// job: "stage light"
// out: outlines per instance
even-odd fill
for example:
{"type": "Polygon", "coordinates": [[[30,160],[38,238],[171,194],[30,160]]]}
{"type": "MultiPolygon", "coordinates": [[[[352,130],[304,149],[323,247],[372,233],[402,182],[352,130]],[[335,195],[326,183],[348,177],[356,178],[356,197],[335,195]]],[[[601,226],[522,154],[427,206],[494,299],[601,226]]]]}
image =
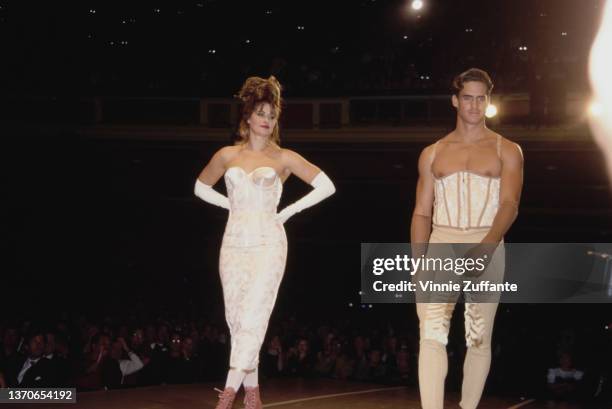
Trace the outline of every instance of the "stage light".
{"type": "Polygon", "coordinates": [[[96,12],[96,10],[94,9],[90,9],[89,12],[91,14],[95,14],[96,12]]]}
{"type": "Polygon", "coordinates": [[[612,129],[612,120],[601,115],[605,111],[607,114],[612,108],[612,81],[610,81],[610,74],[612,71],[612,54],[610,51],[612,48],[612,1],[608,1],[605,6],[602,23],[591,50],[589,71],[594,97],[589,110],[592,116],[601,116],[601,121],[606,123],[608,129],[612,129]]]}
{"type": "Polygon", "coordinates": [[[417,11],[422,9],[424,4],[422,0],[414,0],[411,5],[412,9],[417,11]]]}
{"type": "Polygon", "coordinates": [[[601,116],[603,112],[603,106],[599,103],[595,101],[594,101],[590,103],[588,108],[588,112],[590,116],[596,118],[601,117],[601,116]]]}
{"type": "Polygon", "coordinates": [[[485,114],[486,117],[488,118],[492,118],[496,116],[498,112],[498,110],[496,106],[492,104],[489,104],[486,109],[485,114]]]}

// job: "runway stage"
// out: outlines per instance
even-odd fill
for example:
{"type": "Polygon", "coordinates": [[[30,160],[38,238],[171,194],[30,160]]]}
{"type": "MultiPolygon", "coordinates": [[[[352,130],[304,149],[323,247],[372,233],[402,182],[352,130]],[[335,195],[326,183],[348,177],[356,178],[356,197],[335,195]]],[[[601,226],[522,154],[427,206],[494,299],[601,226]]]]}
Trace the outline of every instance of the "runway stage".
{"type": "MultiPolygon", "coordinates": [[[[340,409],[389,409],[393,408],[420,409],[418,390],[413,387],[387,387],[380,385],[322,379],[313,380],[293,379],[275,379],[262,383],[262,398],[265,408],[340,409]]],[[[93,409],[213,409],[217,400],[217,394],[212,388],[223,386],[219,384],[191,384],[187,385],[168,385],[118,390],[77,393],[77,404],[2,404],[1,409],[15,408],[28,409],[54,408],[93,409]]],[[[578,409],[579,406],[553,405],[528,399],[524,400],[487,396],[482,399],[479,409],[533,409],[548,408],[578,409]]],[[[459,396],[455,393],[448,393],[445,408],[458,409],[459,396]]],[[[243,408],[242,400],[243,396],[241,391],[234,405],[235,409],[243,408]]]]}

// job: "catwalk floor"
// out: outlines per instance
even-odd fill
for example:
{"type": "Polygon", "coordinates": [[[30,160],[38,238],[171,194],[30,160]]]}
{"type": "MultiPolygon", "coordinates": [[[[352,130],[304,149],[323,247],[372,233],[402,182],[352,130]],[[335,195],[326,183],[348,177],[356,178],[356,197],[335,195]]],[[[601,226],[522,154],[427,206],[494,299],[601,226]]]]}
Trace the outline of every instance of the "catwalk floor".
{"type": "MultiPolygon", "coordinates": [[[[420,409],[418,390],[411,387],[386,387],[379,385],[329,380],[314,380],[282,379],[266,382],[262,387],[262,397],[267,408],[336,409],[389,409],[393,408],[412,409],[420,409]]],[[[74,409],[203,409],[214,408],[217,394],[212,388],[219,385],[208,384],[181,385],[161,386],[108,391],[77,393],[77,404],[68,406],[74,409]]],[[[518,399],[491,397],[484,397],[478,409],[580,409],[580,406],[537,401],[530,399],[518,399]]],[[[46,407],[65,407],[59,404],[21,404],[17,405],[3,404],[2,409],[16,408],[23,409],[38,409],[46,407]]],[[[445,408],[459,409],[457,394],[448,393],[445,408]]],[[[239,396],[233,408],[243,408],[242,395],[239,396]]]]}

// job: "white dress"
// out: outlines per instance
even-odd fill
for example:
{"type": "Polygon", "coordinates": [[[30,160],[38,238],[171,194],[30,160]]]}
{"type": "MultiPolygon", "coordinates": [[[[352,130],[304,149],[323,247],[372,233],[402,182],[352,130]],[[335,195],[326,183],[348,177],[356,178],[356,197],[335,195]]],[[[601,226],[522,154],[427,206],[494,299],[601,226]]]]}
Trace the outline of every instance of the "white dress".
{"type": "Polygon", "coordinates": [[[287,240],[283,225],[275,219],[282,191],[282,182],[275,169],[268,167],[259,167],[248,174],[244,169],[235,166],[227,169],[225,179],[230,205],[229,219],[226,226],[220,253],[219,267],[224,297],[226,319],[231,333],[231,345],[230,368],[249,372],[257,368],[260,349],[264,339],[270,317],[285,269],[287,250],[287,240]]]}

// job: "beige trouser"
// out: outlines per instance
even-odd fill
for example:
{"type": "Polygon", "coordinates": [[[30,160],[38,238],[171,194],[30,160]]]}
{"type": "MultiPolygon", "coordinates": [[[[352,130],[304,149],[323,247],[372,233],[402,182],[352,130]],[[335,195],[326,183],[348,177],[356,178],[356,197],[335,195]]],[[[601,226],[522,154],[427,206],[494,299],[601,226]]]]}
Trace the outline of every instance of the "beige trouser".
{"type": "MultiPolygon", "coordinates": [[[[420,345],[418,369],[420,396],[423,409],[444,409],[444,385],[448,367],[446,347],[451,318],[455,307],[455,302],[430,302],[428,303],[417,303],[417,313],[419,318],[420,336],[420,345]]],[[[466,302],[464,315],[465,321],[467,351],[463,368],[463,379],[460,405],[462,409],[475,409],[479,403],[490,367],[491,357],[491,342],[494,319],[498,302],[476,303],[466,302]]],[[[464,231],[447,228],[435,227],[430,238],[430,243],[479,243],[489,231],[481,229],[464,231]]],[[[487,276],[503,277],[505,257],[503,245],[500,245],[496,250],[485,272],[487,276]]],[[[453,257],[452,248],[448,246],[429,246],[427,257],[453,257]]]]}

